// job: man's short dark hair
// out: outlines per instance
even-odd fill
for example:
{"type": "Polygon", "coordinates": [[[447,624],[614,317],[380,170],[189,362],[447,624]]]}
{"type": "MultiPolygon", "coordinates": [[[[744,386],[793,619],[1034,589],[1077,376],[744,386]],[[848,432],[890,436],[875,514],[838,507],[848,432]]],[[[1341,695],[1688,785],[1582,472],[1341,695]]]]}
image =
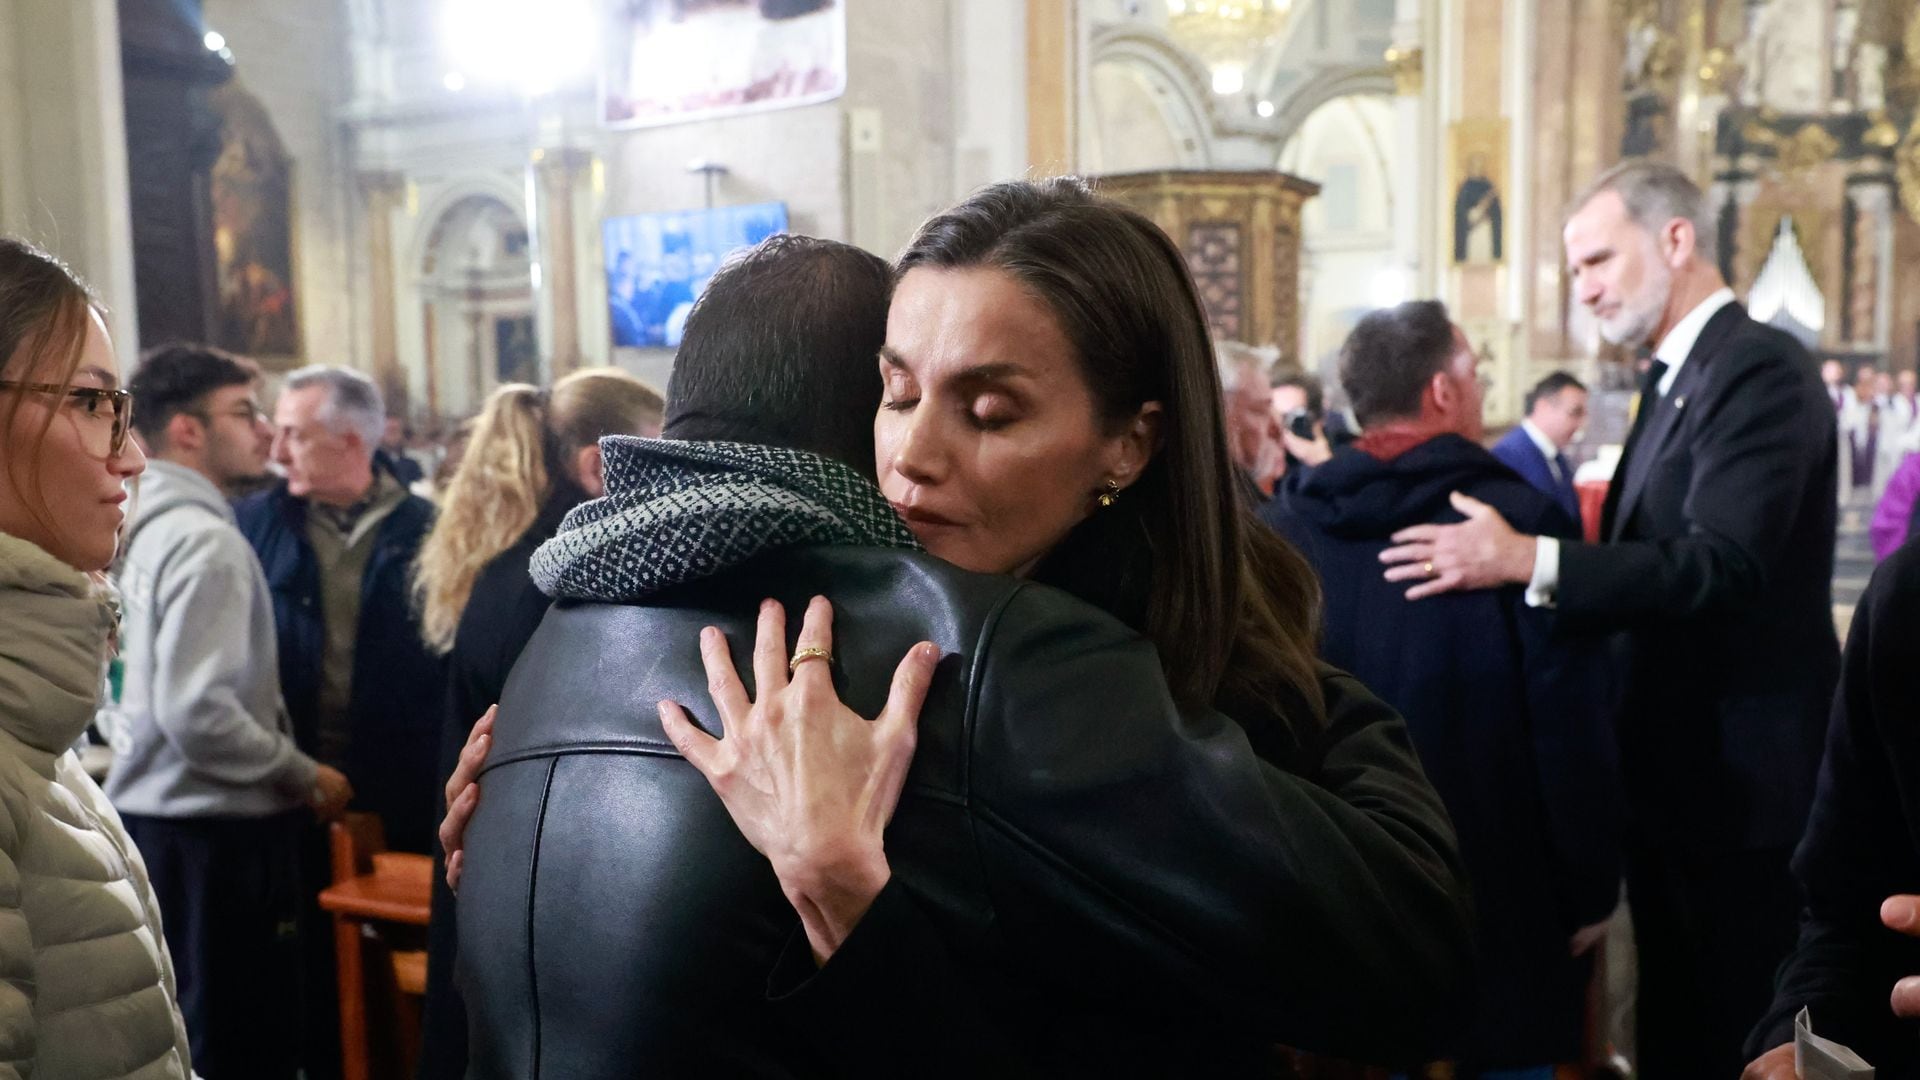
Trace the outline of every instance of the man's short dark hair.
{"type": "Polygon", "coordinates": [[[748,442],[808,451],[839,460],[870,476],[874,470],[873,420],[883,392],[876,362],[885,337],[893,273],[885,260],[849,244],[778,233],[723,266],[690,312],[669,381],[664,436],[676,439],[748,442]]]}
{"type": "Polygon", "coordinates": [[[1435,300],[1420,300],[1369,313],[1359,321],[1343,345],[1339,367],[1341,382],[1357,420],[1364,429],[1380,420],[1412,418],[1420,413],[1424,390],[1433,375],[1445,369],[1454,351],[1454,329],[1445,305],[1435,300]]]}
{"type": "Polygon", "coordinates": [[[1274,373],[1270,378],[1269,384],[1271,389],[1278,389],[1290,387],[1301,389],[1307,398],[1306,409],[1317,418],[1325,414],[1324,390],[1321,381],[1315,376],[1299,371],[1287,371],[1274,373]]]}
{"type": "Polygon", "coordinates": [[[193,414],[204,407],[206,396],[228,386],[252,384],[259,376],[259,368],[250,361],[210,346],[188,343],[172,343],[145,351],[128,387],[135,400],[133,426],[151,446],[165,446],[165,432],[173,417],[182,413],[193,414]]]}
{"type": "Polygon", "coordinates": [[[1581,381],[1569,373],[1562,371],[1556,371],[1541,379],[1526,395],[1524,401],[1524,413],[1530,416],[1539,402],[1555,397],[1564,390],[1573,389],[1585,392],[1587,388],[1581,381]]]}

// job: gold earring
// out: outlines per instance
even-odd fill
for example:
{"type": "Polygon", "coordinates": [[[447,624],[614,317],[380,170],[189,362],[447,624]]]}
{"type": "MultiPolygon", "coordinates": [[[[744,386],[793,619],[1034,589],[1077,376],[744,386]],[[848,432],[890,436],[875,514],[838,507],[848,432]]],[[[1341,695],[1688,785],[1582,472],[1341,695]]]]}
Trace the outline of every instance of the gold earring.
{"type": "Polygon", "coordinates": [[[1097,501],[1100,507],[1104,508],[1111,507],[1118,500],[1121,489],[1117,482],[1111,479],[1106,482],[1105,489],[1098,494],[1097,501]]]}

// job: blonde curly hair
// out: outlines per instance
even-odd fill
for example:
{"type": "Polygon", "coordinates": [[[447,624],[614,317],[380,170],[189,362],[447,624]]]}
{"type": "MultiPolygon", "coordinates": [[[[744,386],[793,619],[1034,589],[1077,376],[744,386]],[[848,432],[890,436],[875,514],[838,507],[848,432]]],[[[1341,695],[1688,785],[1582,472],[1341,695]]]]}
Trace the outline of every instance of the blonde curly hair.
{"type": "Polygon", "coordinates": [[[664,416],[664,399],[651,385],[617,368],[594,368],[574,372],[557,381],[549,393],[525,383],[500,385],[489,397],[476,421],[465,454],[445,491],[435,524],[414,564],[413,595],[421,614],[422,636],[429,647],[441,655],[451,650],[477,576],[488,563],[517,542],[535,522],[570,459],[606,434],[658,435],[664,416]]]}

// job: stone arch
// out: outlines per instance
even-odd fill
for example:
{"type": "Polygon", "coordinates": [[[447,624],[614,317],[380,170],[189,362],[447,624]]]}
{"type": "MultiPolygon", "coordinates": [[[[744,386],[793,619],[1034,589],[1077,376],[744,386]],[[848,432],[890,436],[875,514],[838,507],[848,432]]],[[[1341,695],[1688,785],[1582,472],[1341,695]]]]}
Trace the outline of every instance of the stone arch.
{"type": "MultiPolygon", "coordinates": [[[[1093,36],[1090,67],[1095,83],[1094,97],[1098,97],[1102,70],[1122,78],[1130,77],[1152,103],[1174,153],[1173,160],[1153,162],[1143,167],[1168,168],[1205,168],[1213,162],[1214,108],[1206,71],[1159,30],[1135,22],[1101,29],[1093,36]]],[[[1100,101],[1093,101],[1089,126],[1097,128],[1082,138],[1083,160],[1100,157],[1112,160],[1111,150],[1104,146],[1100,101]],[[1088,149],[1104,152],[1089,155],[1088,149]]],[[[1097,166],[1089,171],[1130,171],[1097,166]]]]}
{"type": "Polygon", "coordinates": [[[1326,104],[1349,96],[1394,95],[1395,85],[1391,72],[1382,65],[1346,65],[1324,69],[1276,101],[1275,115],[1272,122],[1273,140],[1276,148],[1286,144],[1313,113],[1326,104]]]}
{"type": "Polygon", "coordinates": [[[411,303],[403,307],[403,321],[414,326],[405,358],[410,380],[431,412],[443,415],[472,414],[494,386],[507,381],[541,382],[543,374],[534,341],[534,294],[530,240],[520,194],[509,185],[480,182],[460,185],[440,192],[419,217],[406,270],[411,303]]]}

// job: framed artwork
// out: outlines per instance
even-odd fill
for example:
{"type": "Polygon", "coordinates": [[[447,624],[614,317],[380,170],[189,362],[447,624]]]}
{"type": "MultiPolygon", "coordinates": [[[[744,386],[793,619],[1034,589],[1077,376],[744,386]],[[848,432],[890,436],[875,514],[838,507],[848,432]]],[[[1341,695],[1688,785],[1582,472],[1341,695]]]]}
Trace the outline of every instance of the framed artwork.
{"type": "Polygon", "coordinates": [[[496,378],[498,383],[520,382],[538,384],[540,380],[534,320],[531,315],[499,317],[494,320],[496,378]]]}
{"type": "Polygon", "coordinates": [[[1451,167],[1453,261],[1457,264],[1496,263],[1504,259],[1503,197],[1506,187],[1508,123],[1505,119],[1460,120],[1452,126],[1451,167]]]}
{"type": "Polygon", "coordinates": [[[606,219],[602,228],[612,344],[621,347],[677,347],[687,314],[727,255],[788,228],[787,205],[775,202],[723,208],[654,213],[606,219]]]}
{"type": "Polygon", "coordinates": [[[843,95],[847,80],[845,0],[602,0],[604,26],[600,98],[601,122],[612,127],[648,126],[827,101],[843,95]]]}
{"type": "Polygon", "coordinates": [[[254,358],[290,362],[301,353],[294,285],[294,248],[291,161],[263,106],[235,80],[213,90],[209,98],[221,121],[219,154],[210,173],[216,293],[215,345],[254,358]]]}

